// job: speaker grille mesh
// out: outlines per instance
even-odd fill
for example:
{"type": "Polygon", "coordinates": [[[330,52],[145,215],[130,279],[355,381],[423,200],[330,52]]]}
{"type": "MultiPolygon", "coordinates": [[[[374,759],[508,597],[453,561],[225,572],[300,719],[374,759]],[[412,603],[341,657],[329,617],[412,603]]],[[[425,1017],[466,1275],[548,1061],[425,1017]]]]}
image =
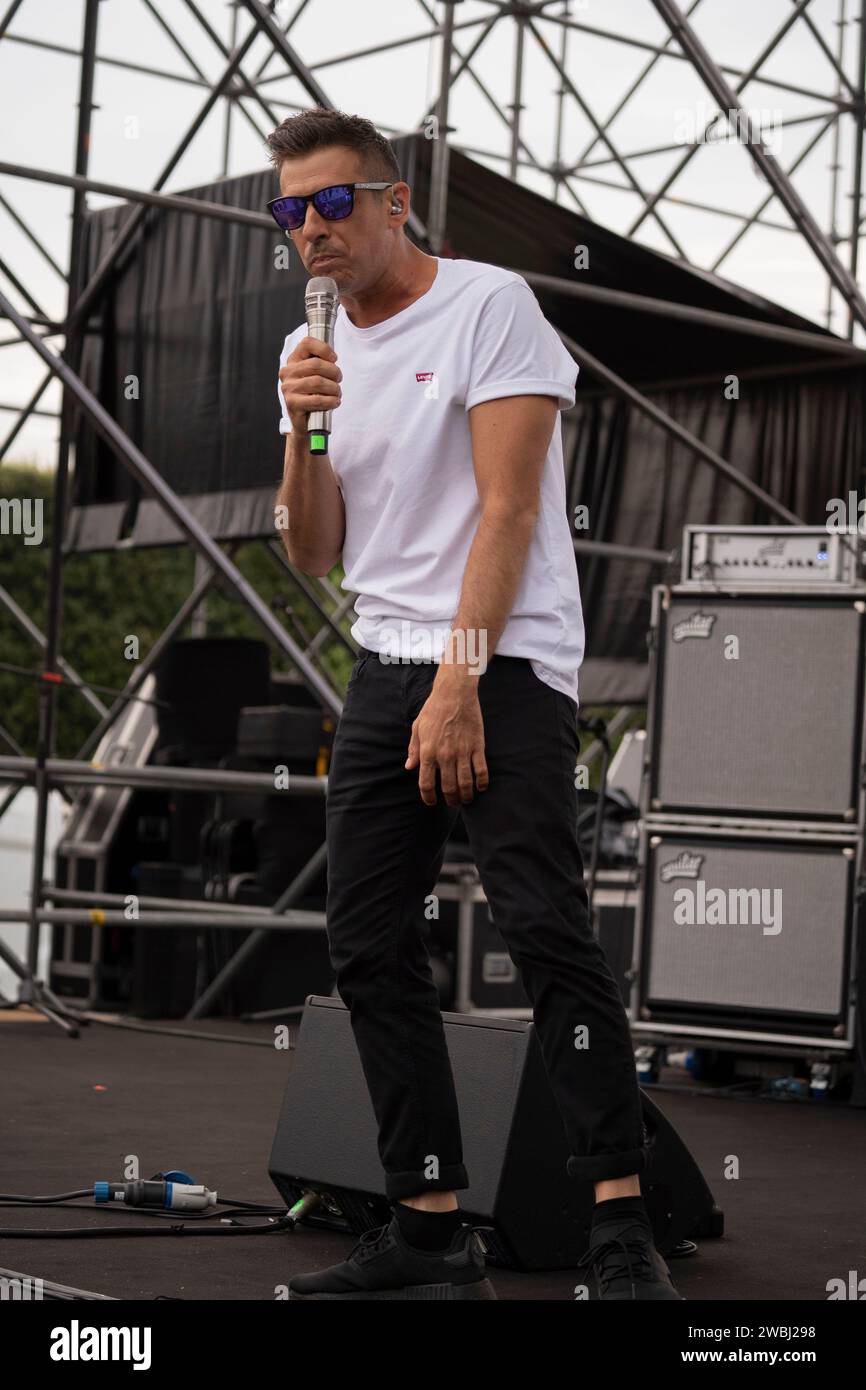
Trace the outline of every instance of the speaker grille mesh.
{"type": "Polygon", "coordinates": [[[840,819],[853,808],[859,745],[862,615],[847,601],[760,601],[674,594],[662,626],[663,654],[653,794],[653,809],[712,810],[769,815],[779,814],[840,819]],[[738,659],[725,659],[726,637],[738,638],[738,659]]]}
{"type": "Polygon", "coordinates": [[[662,1001],[723,1006],[787,1014],[840,1015],[853,863],[838,846],[707,839],[679,835],[667,837],[649,851],[647,867],[649,913],[649,939],[646,1002],[662,1001]],[[674,897],[678,890],[688,889],[698,910],[701,880],[707,890],[724,889],[729,917],[737,919],[725,925],[675,920],[688,900],[674,897]],[[772,892],[762,902],[769,910],[762,920],[756,900],[731,899],[730,889],[781,889],[781,929],[776,935],[767,931],[775,903],[772,892]]]}

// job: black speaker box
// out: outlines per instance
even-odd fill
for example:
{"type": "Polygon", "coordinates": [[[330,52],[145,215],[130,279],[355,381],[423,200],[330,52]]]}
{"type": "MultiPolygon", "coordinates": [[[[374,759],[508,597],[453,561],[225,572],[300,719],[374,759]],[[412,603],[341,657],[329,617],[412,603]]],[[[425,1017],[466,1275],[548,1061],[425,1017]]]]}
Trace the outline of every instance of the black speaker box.
{"type": "Polygon", "coordinates": [[[239,714],[244,706],[267,703],[270,686],[268,643],[255,639],[236,637],[206,637],[175,640],[167,647],[154,669],[157,698],[163,703],[158,712],[158,748],[185,747],[190,753],[190,761],[195,763],[203,748],[216,757],[234,750],[239,714]]]}
{"type": "MultiPolygon", "coordinates": [[[[534,1025],[525,1021],[446,1013],[442,1014],[461,1115],[464,1155],[471,1186],[458,1194],[461,1208],[473,1222],[494,1228],[485,1234],[491,1263],[530,1270],[571,1267],[587,1247],[594,1197],[593,1183],[574,1180],[565,1171],[570,1148],[549,1084],[534,1025]]],[[[307,1220],[358,1234],[391,1218],[377,1146],[377,1129],[347,1010],[338,998],[308,997],[269,1163],[269,1175],[289,1206],[307,1189],[321,1194],[324,1205],[307,1220]]],[[[644,1120],[652,1138],[652,1164],[640,1178],[658,1249],[668,1253],[684,1238],[722,1234],[723,1218],[692,1156],[662,1113],[642,1092],[644,1120]]]]}
{"type": "Polygon", "coordinates": [[[329,749],[333,738],[333,722],[322,710],[300,708],[287,705],[267,705],[262,707],[246,707],[241,710],[238,721],[237,749],[240,756],[259,760],[272,769],[275,765],[284,764],[292,771],[314,776],[320,751],[329,749]]]}

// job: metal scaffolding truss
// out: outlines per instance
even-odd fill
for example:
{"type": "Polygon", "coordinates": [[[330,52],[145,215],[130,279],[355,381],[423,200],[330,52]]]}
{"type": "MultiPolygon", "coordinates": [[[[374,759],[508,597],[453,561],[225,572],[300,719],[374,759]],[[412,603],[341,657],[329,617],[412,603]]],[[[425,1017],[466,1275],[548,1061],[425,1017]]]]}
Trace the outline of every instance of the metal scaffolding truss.
{"type": "MultiPolygon", "coordinates": [[[[707,268],[718,272],[753,227],[803,237],[816,257],[816,272],[826,276],[828,325],[833,290],[847,307],[849,337],[864,311],[856,290],[860,240],[866,230],[862,194],[866,4],[863,0],[793,0],[765,44],[740,67],[715,61],[695,29],[727,0],[692,0],[684,8],[669,0],[632,0],[635,16],[657,15],[667,34],[660,43],[602,25],[587,0],[439,0],[404,0],[393,6],[395,29],[418,13],[417,31],[306,63],[290,38],[301,20],[331,24],[333,7],[322,0],[226,0],[232,18],[227,42],[212,25],[215,0],[128,0],[145,8],[180,58],[185,71],[176,72],[121,57],[96,55],[96,64],[203,90],[205,103],[190,132],[162,172],[152,196],[153,202],[214,108],[223,110],[222,173],[229,173],[233,121],[242,119],[260,140],[288,112],[311,102],[332,105],[320,81],[339,80],[341,67],[387,53],[439,46],[439,97],[427,112],[419,112],[416,130],[453,133],[452,146],[498,164],[515,180],[527,171],[550,177],[550,196],[585,212],[581,195],[596,187],[630,192],[641,206],[618,230],[637,237],[651,222],[669,253],[692,263],[688,232],[671,226],[670,210],[687,208],[732,222],[732,234],[707,268]],[[614,128],[649,93],[649,84],[664,70],[675,101],[678,80],[687,71],[698,74],[713,114],[694,137],[624,151],[614,128]],[[750,213],[681,195],[682,176],[700,153],[731,132],[732,128],[769,188],[750,213]],[[640,68],[606,112],[598,111],[587,96],[581,75],[618,49],[641,58],[640,68]],[[527,75],[529,50],[540,55],[555,87],[548,153],[531,148],[524,137],[527,120],[549,94],[531,86],[527,75]],[[804,143],[786,168],[774,157],[752,112],[756,92],[775,101],[781,129],[803,132],[804,143]],[[822,147],[829,156],[830,197],[824,225],[797,192],[793,178],[822,147]],[[803,86],[796,71],[780,77],[785,42],[792,33],[807,33],[826,85],[803,86]],[[468,120],[460,114],[469,97],[481,102],[503,130],[500,148],[481,147],[458,138],[468,120]],[[492,59],[490,37],[507,30],[513,70],[503,80],[500,43],[492,59]],[[176,33],[180,13],[194,18],[201,47],[195,50],[176,33]],[[571,128],[590,129],[591,136],[576,156],[563,154],[571,128]],[[677,156],[669,172],[650,183],[647,172],[656,156],[677,156]],[[215,81],[203,72],[215,49],[227,65],[215,81]],[[274,90],[294,78],[293,102],[274,90]]],[[[64,54],[83,62],[87,31],[80,50],[26,35],[27,10],[40,8],[43,0],[12,0],[0,21],[0,38],[30,51],[64,54]]],[[[441,242],[448,141],[436,140],[430,240],[435,249],[441,242]]],[[[63,274],[7,198],[0,196],[0,207],[59,273],[63,274]]],[[[10,266],[0,260],[0,270],[28,303],[34,319],[45,319],[10,266]]],[[[93,182],[80,188],[144,200],[148,192],[93,182]]],[[[60,182],[56,172],[31,170],[29,176],[60,182]]],[[[1,173],[25,175],[20,166],[1,164],[1,173]]],[[[379,121],[388,134],[407,133],[379,121]]]]}
{"type": "MultiPolygon", "coordinates": [[[[27,960],[19,960],[0,942],[0,955],[21,979],[19,1001],[34,1004],[71,1033],[78,1027],[75,1012],[36,978],[40,923],[75,920],[91,900],[46,884],[43,867],[49,788],[86,785],[109,773],[86,772],[85,760],[138,692],[161,651],[196,613],[217,577],[234,592],[328,710],[338,715],[342,704],[319,660],[325,641],[354,646],[345,629],[346,600],[329,584],[292,571],[280,546],[270,543],[285,571],[320,613],[322,626],[312,639],[293,636],[244,577],[232,559],[234,548],[218,546],[80,378],[83,341],[114,270],[135,246],[149,206],[274,230],[265,214],[167,193],[166,186],[214,110],[223,113],[222,173],[230,173],[233,124],[242,120],[261,140],[289,112],[313,105],[338,106],[340,66],[421,44],[438,57],[438,94],[411,129],[434,140],[427,226],[414,212],[409,226],[419,243],[438,254],[446,237],[449,148],[500,163],[511,178],[546,176],[551,197],[587,214],[581,195],[596,186],[625,191],[638,200],[640,210],[622,230],[635,238],[651,223],[673,257],[689,262],[688,239],[671,225],[671,209],[685,207],[731,220],[735,230],[710,270],[719,268],[756,226],[803,239],[826,283],[828,325],[834,301],[845,306],[847,338],[834,341],[840,364],[865,357],[866,301],[857,281],[860,240],[864,232],[862,173],[866,72],[866,0],[834,0],[836,35],[825,34],[815,16],[818,0],[790,0],[790,9],[761,51],[736,68],[716,62],[694,28],[695,13],[726,0],[692,0],[685,11],[672,0],[633,0],[663,25],[659,43],[602,27],[583,0],[470,0],[405,3],[399,13],[418,12],[419,31],[307,64],[295,43],[296,25],[321,11],[323,29],[332,24],[330,5],[310,0],[229,0],[230,32],[226,40],[214,26],[215,0],[138,0],[174,47],[184,71],[174,72],[99,51],[100,0],[81,0],[83,35],[78,49],[27,35],[27,18],[44,0],[12,0],[0,14],[0,52],[14,44],[22,55],[43,51],[66,55],[79,63],[74,170],[65,172],[0,161],[0,176],[69,188],[74,192],[67,267],[52,257],[6,187],[0,195],[0,225],[11,223],[67,287],[63,321],[48,314],[20,272],[0,254],[0,313],[12,335],[0,338],[0,348],[27,344],[46,369],[28,402],[0,402],[0,411],[16,417],[0,443],[0,464],[30,416],[52,414],[39,405],[48,384],[59,379],[62,395],[51,544],[48,620],[43,634],[3,588],[0,606],[40,652],[39,729],[36,756],[28,759],[0,727],[0,740],[12,754],[0,760],[0,774],[9,785],[0,815],[26,782],[37,789],[27,960]],[[194,590],[109,709],[60,653],[64,518],[67,514],[74,420],[81,411],[121,463],[175,522],[199,558],[194,590]],[[679,196],[676,184],[717,125],[718,114],[689,142],[625,150],[615,132],[616,121],[640,96],[651,74],[662,64],[700,79],[711,107],[737,129],[744,152],[768,187],[749,214],[679,196]],[[95,79],[102,66],[199,89],[199,109],[166,158],[152,189],[135,189],[89,177],[95,79]],[[594,109],[583,67],[590,42],[601,40],[638,51],[644,60],[636,78],[605,113],[594,109]],[[115,195],[136,205],[134,211],[77,297],[87,192],[115,195]],[[811,106],[785,114],[784,124],[812,132],[796,158],[783,167],[747,104],[756,87],[811,106]],[[794,27],[808,31],[832,78],[823,92],[767,72],[768,62],[794,27]],[[57,686],[64,681],[77,690],[99,718],[78,758],[63,764],[54,759],[57,686]],[[555,83],[549,156],[531,147],[525,135],[534,97],[527,77],[530,46],[555,83]],[[832,149],[832,193],[828,218],[822,223],[799,193],[793,177],[828,134],[832,149]],[[480,148],[460,140],[462,95],[469,90],[492,111],[504,135],[501,149],[480,148]],[[506,102],[491,89],[501,83],[501,60],[488,72],[489,36],[509,30],[513,57],[506,102]],[[651,187],[648,158],[676,154],[673,168],[651,187]],[[592,133],[578,156],[565,152],[572,126],[592,133]],[[179,38],[191,20],[202,51],[179,38]],[[205,75],[215,51],[221,68],[215,79],[205,75]],[[839,208],[849,195],[849,216],[841,227],[839,208]]],[[[564,340],[605,384],[690,449],[694,455],[791,522],[799,520],[582,347],[564,340]]],[[[274,908],[255,920],[262,929],[289,923],[285,914],[321,863],[320,850],[274,908]]],[[[646,300],[645,307],[718,326],[724,315],[646,300]]],[[[754,329],[801,339],[832,353],[834,342],[803,331],[753,325],[754,329]]],[[[558,288],[617,301],[617,291],[555,282],[558,288]]],[[[623,548],[578,541],[575,548],[619,554],[623,548]]],[[[165,925],[166,915],[143,913],[137,925],[165,925]]],[[[366,111],[388,135],[413,133],[386,124],[366,111]]],[[[308,795],[323,794],[324,780],[311,778],[308,795]]],[[[235,966],[219,977],[223,989],[235,966]]]]}

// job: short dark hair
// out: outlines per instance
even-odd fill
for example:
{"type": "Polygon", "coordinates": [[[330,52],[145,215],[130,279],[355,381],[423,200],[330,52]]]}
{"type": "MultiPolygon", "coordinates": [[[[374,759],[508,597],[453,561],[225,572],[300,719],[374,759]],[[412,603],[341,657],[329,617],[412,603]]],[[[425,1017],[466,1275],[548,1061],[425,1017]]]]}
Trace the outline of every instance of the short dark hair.
{"type": "Polygon", "coordinates": [[[270,151],[270,158],[278,177],[283,159],[301,156],[324,147],[341,146],[357,152],[362,157],[364,178],[368,181],[382,181],[397,182],[401,180],[400,169],[392,146],[367,118],[321,107],[315,107],[284,119],[267,137],[266,143],[270,151]]]}

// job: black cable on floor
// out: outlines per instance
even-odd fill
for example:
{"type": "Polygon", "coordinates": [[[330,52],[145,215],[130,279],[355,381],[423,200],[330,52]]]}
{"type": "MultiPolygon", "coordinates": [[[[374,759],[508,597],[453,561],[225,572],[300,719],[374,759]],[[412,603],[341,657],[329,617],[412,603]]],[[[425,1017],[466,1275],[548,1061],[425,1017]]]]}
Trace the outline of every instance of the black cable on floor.
{"type": "Polygon", "coordinates": [[[282,1231],[294,1231],[296,1223],[285,1211],[282,1216],[270,1223],[246,1226],[238,1225],[221,1229],[206,1229],[199,1231],[189,1229],[182,1223],[166,1229],[157,1227],[136,1228],[132,1227],[94,1227],[42,1230],[28,1228],[14,1229],[0,1229],[0,1238],[51,1239],[138,1237],[150,1236],[173,1237],[188,1235],[219,1237],[255,1234],[271,1234],[282,1231]]]}
{"type": "MultiPolygon", "coordinates": [[[[79,1206],[72,1205],[72,1199],[93,1198],[93,1188],[73,1192],[53,1195],[44,1197],[14,1194],[0,1194],[0,1205],[12,1205],[33,1206],[70,1204],[70,1209],[81,1210],[79,1206]]],[[[221,1198],[218,1202],[219,1206],[228,1209],[237,1209],[252,1213],[274,1215],[285,1211],[285,1206],[276,1207],[269,1203],[258,1203],[237,1199],[221,1198]]],[[[95,1204],[93,1210],[107,1210],[112,1208],[104,1204],[95,1204]]],[[[199,1215],[220,1216],[221,1212],[207,1212],[199,1215]]],[[[127,1208],[131,1211],[147,1212],[147,1208],[127,1208]]],[[[192,1217],[199,1214],[191,1212],[185,1215],[192,1217]]]]}
{"type": "Polygon", "coordinates": [[[0,1194],[0,1203],[21,1203],[37,1205],[65,1202],[76,1198],[93,1197],[93,1188],[47,1196],[36,1196],[13,1194],[0,1194]]]}
{"type": "MultiPolygon", "coordinates": [[[[279,1216],[285,1213],[285,1206],[273,1207],[264,1206],[256,1208],[227,1206],[224,1210],[217,1210],[202,1212],[183,1212],[184,1221],[213,1221],[235,1216],[269,1215],[279,1216]]],[[[179,1213],[175,1211],[168,1211],[144,1207],[124,1207],[124,1214],[138,1218],[148,1216],[160,1219],[177,1220],[179,1213]]],[[[69,1210],[102,1213],[110,1211],[117,1213],[117,1206],[113,1204],[98,1204],[88,1207],[75,1203],[51,1203],[52,1210],[69,1210]]],[[[0,1201],[0,1209],[20,1209],[31,1206],[42,1207],[42,1203],[31,1203],[17,1200],[8,1202],[0,1201]]]]}
{"type": "MultiPolygon", "coordinates": [[[[153,1026],[121,1018],[107,1018],[86,1010],[79,1010],[69,1007],[67,1012],[79,1021],[117,1029],[164,1036],[178,1037],[196,1041],[230,1043],[274,1049],[273,1039],[258,1039],[240,1035],[197,1032],[191,1030],[164,1026],[153,1026]]],[[[295,1043],[290,1037],[288,1046],[284,1051],[295,1051],[295,1043]]]]}

